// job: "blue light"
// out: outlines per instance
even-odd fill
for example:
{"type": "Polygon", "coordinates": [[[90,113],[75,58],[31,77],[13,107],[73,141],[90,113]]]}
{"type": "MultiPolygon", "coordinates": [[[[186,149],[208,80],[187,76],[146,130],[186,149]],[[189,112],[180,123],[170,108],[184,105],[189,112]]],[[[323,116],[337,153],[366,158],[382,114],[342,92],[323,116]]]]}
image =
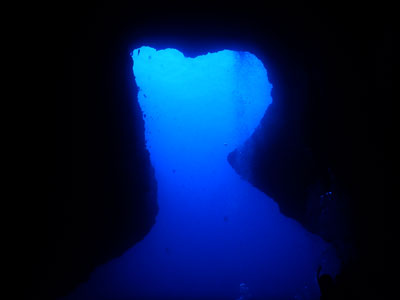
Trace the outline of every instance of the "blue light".
{"type": "Polygon", "coordinates": [[[243,286],[258,299],[291,299],[296,296],[318,298],[319,292],[315,277],[315,271],[321,262],[321,258],[334,260],[335,256],[325,253],[330,246],[317,237],[305,231],[298,223],[281,215],[274,201],[239,177],[227,162],[227,155],[242,144],[253,133],[272,101],[270,84],[264,64],[251,53],[226,50],[189,59],[176,49],[155,50],[149,47],[142,47],[132,52],[133,68],[136,83],[139,89],[138,99],[144,118],[146,143],[155,172],[158,188],[159,215],[150,233],[121,257],[105,265],[92,274],[91,280],[74,294],[75,299],[102,297],[116,299],[130,297],[134,299],[237,299],[243,286]]]}
{"type": "Polygon", "coordinates": [[[182,53],[174,49],[158,50],[148,47],[133,50],[134,70],[135,79],[139,89],[138,101],[145,115],[145,135],[152,162],[155,167],[158,181],[162,180],[161,176],[169,177],[171,169],[181,172],[191,171],[196,178],[202,174],[208,177],[210,171],[221,172],[218,178],[223,178],[226,172],[232,172],[226,160],[228,154],[245,141],[252,133],[259,123],[272,99],[270,95],[272,87],[268,80],[266,71],[262,63],[253,55],[247,52],[238,52],[226,50],[193,58],[185,58],[182,53]]]}

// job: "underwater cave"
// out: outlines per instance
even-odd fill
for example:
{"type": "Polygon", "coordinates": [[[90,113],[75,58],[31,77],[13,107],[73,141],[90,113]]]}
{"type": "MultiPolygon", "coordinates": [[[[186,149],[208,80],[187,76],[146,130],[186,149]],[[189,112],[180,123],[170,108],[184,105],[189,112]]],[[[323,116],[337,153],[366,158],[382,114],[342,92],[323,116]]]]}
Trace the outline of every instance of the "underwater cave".
{"type": "Polygon", "coordinates": [[[178,50],[169,48],[157,50],[147,46],[135,49],[132,53],[134,78],[138,89],[137,100],[141,108],[145,125],[145,138],[157,185],[159,211],[155,224],[145,238],[121,256],[99,267],[92,273],[89,281],[76,289],[67,299],[239,299],[316,299],[320,296],[315,271],[323,263],[325,271],[333,274],[338,271],[338,263],[332,246],[317,236],[310,233],[297,222],[281,214],[278,206],[274,201],[237,174],[228,161],[228,154],[240,148],[256,129],[272,101],[271,92],[273,88],[269,81],[266,67],[254,54],[244,51],[223,50],[194,57],[187,57],[178,50]]]}
{"type": "Polygon", "coordinates": [[[21,177],[28,179],[21,187],[28,195],[18,198],[17,223],[20,229],[22,271],[22,288],[14,291],[16,299],[242,299],[281,299],[312,300],[332,295],[339,299],[383,299],[387,286],[386,240],[391,238],[385,211],[393,205],[387,201],[387,165],[384,147],[387,137],[394,141],[386,124],[394,110],[389,105],[392,95],[393,35],[391,17],[379,9],[379,3],[344,5],[265,2],[251,4],[246,2],[183,3],[143,1],[80,1],[40,8],[43,15],[33,13],[29,28],[33,35],[28,60],[38,66],[21,69],[19,73],[34,72],[22,85],[29,84],[27,100],[37,89],[40,101],[29,101],[30,107],[20,106],[33,120],[22,127],[32,134],[32,139],[22,138],[21,157],[27,160],[21,177]],[[322,275],[331,274],[335,287],[323,295],[316,278],[320,266],[322,275]]]}

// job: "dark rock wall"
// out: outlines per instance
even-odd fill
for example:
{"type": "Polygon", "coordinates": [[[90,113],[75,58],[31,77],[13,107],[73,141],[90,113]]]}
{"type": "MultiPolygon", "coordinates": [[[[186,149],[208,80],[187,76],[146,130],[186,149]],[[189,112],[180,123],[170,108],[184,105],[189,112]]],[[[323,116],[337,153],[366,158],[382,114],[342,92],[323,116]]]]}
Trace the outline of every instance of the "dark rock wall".
{"type": "Polygon", "coordinates": [[[338,245],[343,256],[350,260],[347,282],[357,281],[357,285],[380,286],[372,282],[382,274],[384,260],[383,223],[385,185],[383,144],[391,81],[391,19],[377,7],[329,7],[267,3],[259,6],[250,6],[243,2],[233,2],[228,5],[204,4],[179,6],[131,1],[127,3],[101,2],[51,7],[34,38],[43,37],[44,48],[36,59],[37,65],[46,64],[38,78],[47,89],[45,101],[38,102],[40,130],[35,142],[39,155],[31,157],[35,167],[31,174],[40,182],[34,186],[39,200],[27,201],[27,213],[22,217],[27,224],[29,252],[23,257],[33,270],[26,280],[32,288],[26,289],[30,299],[41,293],[40,299],[62,295],[87,278],[94,267],[121,254],[142,238],[150,229],[157,213],[156,186],[144,142],[144,129],[140,109],[135,101],[137,91],[134,83],[129,52],[136,47],[147,45],[157,48],[175,47],[190,57],[222,49],[251,51],[265,63],[273,89],[273,102],[259,127],[244,147],[232,153],[228,159],[237,172],[274,199],[284,214],[297,220],[309,230],[338,245]],[[333,191],[333,203],[329,197],[321,201],[320,194],[333,191]],[[347,243],[354,249],[354,257],[348,257],[347,243]]]}

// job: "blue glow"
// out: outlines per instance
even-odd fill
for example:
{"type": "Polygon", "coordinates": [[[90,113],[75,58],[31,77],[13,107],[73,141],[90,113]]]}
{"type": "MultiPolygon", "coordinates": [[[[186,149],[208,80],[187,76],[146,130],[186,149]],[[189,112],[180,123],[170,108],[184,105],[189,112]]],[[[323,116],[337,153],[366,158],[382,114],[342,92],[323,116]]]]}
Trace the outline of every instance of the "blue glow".
{"type": "Polygon", "coordinates": [[[95,271],[87,284],[83,285],[72,295],[73,299],[95,299],[99,298],[124,299],[235,299],[240,297],[239,284],[245,283],[249,291],[258,299],[318,299],[319,292],[315,277],[317,265],[336,260],[328,244],[305,230],[296,222],[281,215],[277,206],[271,199],[238,176],[227,161],[228,153],[241,145],[255,130],[272,100],[271,89],[266,70],[261,61],[251,53],[225,50],[189,59],[176,49],[155,50],[149,47],[142,47],[131,52],[134,63],[133,71],[139,91],[138,98],[145,122],[145,137],[158,184],[159,215],[150,233],[121,257],[106,264],[95,271]]]}

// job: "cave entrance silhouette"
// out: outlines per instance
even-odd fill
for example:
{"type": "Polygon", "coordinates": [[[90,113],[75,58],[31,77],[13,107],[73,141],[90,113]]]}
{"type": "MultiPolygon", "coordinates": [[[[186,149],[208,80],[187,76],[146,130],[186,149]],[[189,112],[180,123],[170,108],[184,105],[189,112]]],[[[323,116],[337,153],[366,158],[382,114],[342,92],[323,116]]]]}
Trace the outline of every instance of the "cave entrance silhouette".
{"type": "Polygon", "coordinates": [[[98,268],[87,283],[78,289],[74,299],[99,296],[117,299],[127,298],[142,299],[237,299],[240,295],[240,287],[245,285],[249,293],[258,299],[292,299],[297,296],[306,299],[319,299],[319,290],[314,274],[330,245],[308,232],[293,220],[282,215],[274,201],[239,176],[229,164],[227,158],[229,153],[242,145],[251,135],[259,124],[272,100],[271,95],[272,86],[268,80],[267,71],[262,62],[252,53],[225,50],[192,58],[186,57],[176,49],[158,50],[145,46],[132,51],[133,71],[138,89],[137,99],[143,112],[146,142],[157,181],[159,212],[155,224],[147,236],[122,256],[98,268]]]}

